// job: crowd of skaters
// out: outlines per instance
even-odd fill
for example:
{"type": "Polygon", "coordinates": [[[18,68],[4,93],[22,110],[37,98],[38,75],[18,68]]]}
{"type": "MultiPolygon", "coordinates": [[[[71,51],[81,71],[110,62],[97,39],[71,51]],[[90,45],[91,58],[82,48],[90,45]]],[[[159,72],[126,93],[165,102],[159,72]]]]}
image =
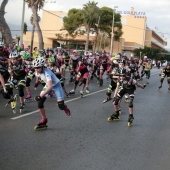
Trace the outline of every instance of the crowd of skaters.
{"type": "MultiPolygon", "coordinates": [[[[2,96],[8,100],[14,113],[16,113],[16,99],[13,93],[13,89],[17,87],[20,104],[20,113],[22,113],[25,106],[25,101],[33,98],[32,97],[30,85],[35,76],[34,85],[35,89],[39,84],[43,84],[43,89],[39,96],[34,97],[36,98],[42,119],[37,124],[36,129],[46,128],[47,120],[44,105],[47,95],[56,98],[59,108],[64,111],[69,116],[71,116],[71,112],[65,104],[64,101],[64,93],[66,97],[68,97],[76,93],[77,86],[81,86],[80,95],[82,96],[86,93],[90,93],[90,82],[95,79],[97,83],[95,84],[101,87],[103,86],[103,75],[106,74],[106,78],[109,84],[104,102],[110,101],[113,97],[114,113],[107,119],[110,121],[119,119],[120,113],[120,105],[123,95],[129,102],[129,114],[128,123],[131,124],[133,120],[133,102],[135,94],[136,86],[144,89],[146,85],[138,83],[145,77],[147,85],[149,83],[150,73],[153,63],[149,60],[147,56],[144,56],[142,60],[138,60],[132,56],[129,58],[124,54],[119,53],[115,55],[111,56],[104,50],[99,53],[92,53],[86,50],[83,55],[79,55],[78,50],[73,50],[71,55],[67,50],[56,48],[44,50],[34,47],[32,54],[29,45],[26,49],[24,45],[18,46],[15,42],[7,46],[0,41],[0,79],[3,90],[2,91],[2,96]],[[68,68],[70,75],[69,79],[70,85],[74,88],[68,92],[64,85],[66,72],[68,68]],[[141,72],[138,71],[141,66],[141,72]]],[[[163,80],[167,75],[168,88],[170,92],[170,64],[168,63],[166,67],[161,72],[160,89],[162,86],[163,80]]]]}

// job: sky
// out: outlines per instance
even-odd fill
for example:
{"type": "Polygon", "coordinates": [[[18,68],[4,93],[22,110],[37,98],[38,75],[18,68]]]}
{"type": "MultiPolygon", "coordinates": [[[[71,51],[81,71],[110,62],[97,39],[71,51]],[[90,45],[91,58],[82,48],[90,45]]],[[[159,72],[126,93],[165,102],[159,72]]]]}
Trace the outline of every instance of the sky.
{"type": "MultiPolygon", "coordinates": [[[[151,29],[155,31],[160,35],[165,38],[168,43],[166,48],[170,48],[170,31],[169,27],[170,17],[170,0],[94,0],[97,4],[98,7],[101,7],[106,6],[112,8],[116,7],[117,6],[116,10],[123,12],[121,13],[126,13],[126,11],[130,11],[131,7],[133,7],[135,12],[142,12],[147,18],[147,26],[151,29]]],[[[43,9],[47,10],[58,11],[62,11],[66,12],[70,10],[68,9],[75,8],[82,8],[84,4],[88,3],[90,1],[88,0],[46,0],[43,9]]],[[[20,25],[21,25],[22,14],[23,4],[22,0],[9,0],[7,5],[6,6],[5,11],[7,12],[5,15],[6,22],[11,24],[20,25]]],[[[24,22],[26,22],[28,26],[29,24],[30,26],[30,18],[32,14],[31,9],[28,8],[26,3],[25,12],[25,17],[24,22]]],[[[42,9],[39,13],[39,14],[41,18],[42,9]]],[[[0,0],[1,4],[2,0],[0,0]]]]}

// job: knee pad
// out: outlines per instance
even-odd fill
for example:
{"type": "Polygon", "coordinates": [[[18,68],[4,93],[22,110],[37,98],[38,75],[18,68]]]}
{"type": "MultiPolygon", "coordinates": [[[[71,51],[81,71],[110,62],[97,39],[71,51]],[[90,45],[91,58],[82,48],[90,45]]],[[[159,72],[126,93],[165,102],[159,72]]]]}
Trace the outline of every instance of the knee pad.
{"type": "Polygon", "coordinates": [[[32,79],[28,78],[26,80],[26,87],[29,87],[31,82],[31,80],[32,79]]]}
{"type": "MultiPolygon", "coordinates": [[[[164,79],[165,78],[161,78],[160,82],[163,83],[164,79]]],[[[167,81],[168,81],[168,80],[167,79],[167,81]]]]}
{"type": "Polygon", "coordinates": [[[75,83],[75,85],[78,85],[79,81],[80,80],[76,80],[75,83]]]}
{"type": "Polygon", "coordinates": [[[133,108],[133,99],[135,98],[131,97],[129,99],[129,108],[133,108]]]}
{"type": "Polygon", "coordinates": [[[10,94],[8,93],[2,92],[3,98],[6,99],[10,99],[10,94]]]}
{"type": "Polygon", "coordinates": [[[87,79],[83,78],[82,83],[85,84],[86,84],[86,80],[87,79]]]}
{"type": "Polygon", "coordinates": [[[24,86],[22,85],[18,85],[18,87],[19,97],[23,97],[24,95],[24,86]]]}
{"type": "Polygon", "coordinates": [[[110,92],[106,92],[106,95],[110,97],[111,95],[111,93],[110,92]]]}
{"type": "Polygon", "coordinates": [[[170,84],[170,77],[167,78],[167,83],[170,84]]]}
{"type": "Polygon", "coordinates": [[[114,105],[118,105],[120,98],[121,97],[116,96],[114,100],[114,105]]]}
{"type": "Polygon", "coordinates": [[[44,108],[44,103],[46,99],[46,97],[41,98],[38,102],[38,108],[44,108]]]}
{"type": "Polygon", "coordinates": [[[58,102],[58,106],[60,110],[64,110],[66,106],[64,103],[64,99],[63,101],[58,102]]]}

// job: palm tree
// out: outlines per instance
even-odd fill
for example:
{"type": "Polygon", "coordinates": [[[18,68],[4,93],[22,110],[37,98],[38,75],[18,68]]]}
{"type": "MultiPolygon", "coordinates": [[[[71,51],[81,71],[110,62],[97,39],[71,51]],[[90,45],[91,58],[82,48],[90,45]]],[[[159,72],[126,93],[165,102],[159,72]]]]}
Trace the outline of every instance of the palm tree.
{"type": "Polygon", "coordinates": [[[0,7],[0,33],[1,31],[3,38],[4,36],[5,43],[9,44],[10,43],[12,42],[12,37],[10,29],[7,23],[6,22],[5,17],[4,19],[5,12],[5,8],[8,2],[8,0],[3,0],[0,7]]]}
{"type": "Polygon", "coordinates": [[[28,7],[30,7],[32,11],[33,15],[33,22],[37,31],[38,36],[39,40],[39,49],[43,49],[44,47],[44,45],[42,33],[41,29],[39,25],[39,22],[38,9],[41,9],[44,5],[45,0],[26,0],[27,4],[28,2],[28,7]]]}
{"type": "MultiPolygon", "coordinates": [[[[33,14],[30,19],[30,23],[31,23],[33,27],[32,26],[32,30],[31,43],[31,47],[30,50],[32,54],[33,47],[34,35],[35,29],[35,25],[33,21],[34,21],[33,16],[33,14]]],[[[41,19],[39,15],[38,14],[38,23],[41,19]]]]}
{"type": "Polygon", "coordinates": [[[84,22],[86,29],[87,33],[87,37],[86,41],[85,50],[88,50],[89,40],[89,36],[91,29],[95,27],[95,23],[97,22],[99,15],[98,16],[99,12],[98,14],[99,8],[97,7],[97,3],[93,1],[91,2],[89,1],[88,3],[83,5],[83,14],[84,22]]]}

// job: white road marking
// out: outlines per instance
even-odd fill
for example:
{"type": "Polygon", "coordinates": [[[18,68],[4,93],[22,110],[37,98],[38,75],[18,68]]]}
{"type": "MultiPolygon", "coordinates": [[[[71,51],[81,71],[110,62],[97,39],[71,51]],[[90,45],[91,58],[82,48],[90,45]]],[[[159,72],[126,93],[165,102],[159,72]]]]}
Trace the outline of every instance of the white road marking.
{"type": "MultiPolygon", "coordinates": [[[[13,120],[19,119],[30,115],[35,113],[39,112],[39,110],[35,110],[35,111],[30,112],[22,115],[11,118],[13,120]]],[[[106,88],[101,90],[85,95],[84,96],[84,97],[92,95],[106,90],[108,89],[106,88]]],[[[76,98],[75,98],[65,101],[65,103],[68,103],[79,99],[82,97],[78,97],[76,98]]],[[[151,76],[158,74],[160,72],[156,72],[158,73],[151,74],[151,76]]]]}

